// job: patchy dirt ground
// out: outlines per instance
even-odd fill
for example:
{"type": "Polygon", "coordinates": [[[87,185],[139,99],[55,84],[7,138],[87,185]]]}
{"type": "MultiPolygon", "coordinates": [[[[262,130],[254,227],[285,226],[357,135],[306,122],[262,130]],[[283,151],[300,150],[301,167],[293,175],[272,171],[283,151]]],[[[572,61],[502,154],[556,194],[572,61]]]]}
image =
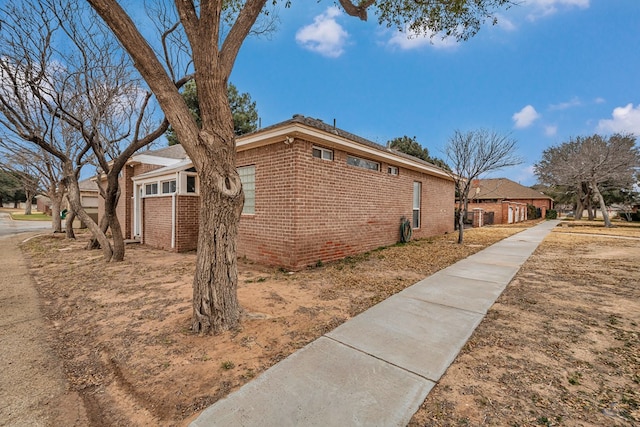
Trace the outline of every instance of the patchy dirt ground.
{"type": "Polygon", "coordinates": [[[579,223],[570,223],[553,231],[524,266],[487,315],[455,361],[431,393],[411,422],[412,426],[639,426],[640,419],[640,228],[620,227],[608,230],[579,223]],[[632,239],[615,238],[620,236],[636,238],[632,239]]]}
{"type": "MultiPolygon", "coordinates": [[[[239,299],[246,313],[240,329],[218,336],[199,337],[190,332],[192,274],[195,254],[175,254],[129,245],[124,263],[104,264],[100,253],[84,251],[84,238],[72,243],[57,235],[32,240],[24,246],[44,304],[42,309],[52,330],[52,343],[62,359],[71,386],[83,397],[92,426],[186,425],[198,412],[304,345],[358,313],[420,279],[503,238],[522,230],[522,226],[494,227],[467,231],[464,246],[456,245],[454,234],[374,251],[358,257],[294,273],[268,268],[240,260],[239,299]]],[[[547,420],[549,425],[627,425],[638,417],[638,321],[638,266],[640,241],[563,234],[553,235],[521,272],[411,422],[417,425],[530,425],[547,420]],[[602,247],[609,251],[606,259],[601,259],[602,247]]]]}

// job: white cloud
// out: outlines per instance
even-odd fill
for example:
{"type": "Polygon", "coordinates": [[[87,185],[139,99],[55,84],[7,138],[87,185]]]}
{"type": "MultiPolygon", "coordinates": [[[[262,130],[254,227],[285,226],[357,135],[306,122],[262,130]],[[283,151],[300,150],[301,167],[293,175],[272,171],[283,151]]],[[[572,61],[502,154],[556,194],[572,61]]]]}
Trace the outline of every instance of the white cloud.
{"type": "Polygon", "coordinates": [[[519,129],[525,128],[530,126],[534,121],[540,118],[540,114],[538,114],[534,107],[530,105],[527,105],[521,110],[513,115],[512,118],[515,123],[515,127],[519,129]]]}
{"type": "Polygon", "coordinates": [[[389,41],[389,45],[398,47],[403,50],[408,50],[420,48],[424,46],[431,46],[436,49],[454,49],[459,45],[454,38],[449,37],[444,39],[439,35],[432,32],[428,32],[424,34],[419,34],[407,28],[405,31],[399,31],[395,32],[389,41]]]}
{"type": "Polygon", "coordinates": [[[548,136],[555,136],[557,133],[557,129],[559,128],[555,125],[547,125],[549,126],[545,126],[545,135],[548,136]]]}
{"type": "Polygon", "coordinates": [[[508,32],[514,31],[518,28],[517,27],[512,20],[508,19],[505,15],[500,14],[496,14],[497,22],[496,26],[508,32]]]}
{"type": "Polygon", "coordinates": [[[625,106],[615,108],[612,113],[612,119],[604,119],[599,121],[598,127],[598,131],[602,132],[625,133],[632,133],[640,136],[640,104],[634,108],[633,104],[630,103],[625,106]]]}
{"type": "Polygon", "coordinates": [[[557,13],[560,8],[568,8],[577,7],[583,9],[590,7],[590,0],[526,0],[525,4],[531,6],[534,10],[527,16],[531,20],[535,20],[539,18],[557,13]]]}
{"type": "Polygon", "coordinates": [[[296,34],[296,41],[303,47],[311,51],[316,52],[324,56],[334,58],[338,57],[344,53],[344,47],[350,34],[335,20],[343,13],[338,7],[333,6],[328,8],[325,12],[315,17],[313,23],[299,29],[296,34]]]}
{"type": "Polygon", "coordinates": [[[565,110],[569,108],[580,106],[582,105],[582,102],[576,97],[575,97],[568,101],[550,105],[549,108],[551,110],[565,110]]]}
{"type": "Polygon", "coordinates": [[[599,104],[605,103],[606,101],[605,99],[601,97],[598,97],[594,99],[594,103],[599,104]]]}

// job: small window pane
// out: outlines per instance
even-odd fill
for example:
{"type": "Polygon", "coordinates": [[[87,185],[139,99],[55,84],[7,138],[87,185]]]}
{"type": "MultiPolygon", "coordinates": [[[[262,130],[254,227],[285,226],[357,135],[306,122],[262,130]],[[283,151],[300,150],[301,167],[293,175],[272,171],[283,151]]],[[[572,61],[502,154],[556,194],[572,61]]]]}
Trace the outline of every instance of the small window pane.
{"type": "Polygon", "coordinates": [[[187,176],[186,179],[186,192],[189,193],[196,193],[196,177],[194,176],[187,176]]]}
{"type": "Polygon", "coordinates": [[[363,168],[375,171],[380,171],[380,164],[376,162],[372,161],[351,156],[347,156],[347,164],[354,166],[363,168]]]}
{"type": "Polygon", "coordinates": [[[421,194],[421,182],[414,182],[413,185],[413,228],[420,228],[421,224],[420,223],[421,216],[420,218],[421,194]]]}
{"type": "Polygon", "coordinates": [[[399,171],[397,166],[389,166],[388,169],[388,173],[391,175],[397,176],[399,171]]]}
{"type": "Polygon", "coordinates": [[[312,147],[312,153],[313,157],[318,158],[325,160],[333,160],[333,151],[325,148],[319,147],[312,147]]]}
{"type": "Polygon", "coordinates": [[[241,181],[245,197],[244,205],[242,213],[245,214],[255,214],[255,166],[246,166],[237,168],[238,173],[241,181]]]}
{"type": "Polygon", "coordinates": [[[150,184],[146,184],[145,187],[145,195],[153,195],[158,194],[158,185],[157,183],[154,183],[150,184]]]}
{"type": "Polygon", "coordinates": [[[176,182],[177,181],[173,180],[172,181],[168,181],[162,182],[162,193],[165,194],[170,194],[175,192],[176,190],[176,182]]]}

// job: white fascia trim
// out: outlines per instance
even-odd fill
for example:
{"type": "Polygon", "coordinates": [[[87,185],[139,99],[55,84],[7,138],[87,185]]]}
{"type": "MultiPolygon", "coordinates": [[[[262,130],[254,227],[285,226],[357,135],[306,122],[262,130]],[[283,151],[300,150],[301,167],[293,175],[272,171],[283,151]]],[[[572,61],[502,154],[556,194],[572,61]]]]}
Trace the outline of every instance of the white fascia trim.
{"type": "Polygon", "coordinates": [[[338,148],[352,154],[357,154],[373,160],[383,161],[392,165],[402,166],[406,168],[453,181],[452,177],[444,171],[436,167],[432,167],[413,160],[398,156],[389,152],[385,152],[331,133],[297,123],[267,131],[240,137],[235,141],[238,152],[278,142],[284,142],[289,137],[298,137],[328,148],[338,148]]]}
{"type": "Polygon", "coordinates": [[[156,156],[145,154],[139,154],[131,157],[129,163],[141,163],[154,165],[165,166],[169,166],[180,162],[185,159],[178,159],[163,157],[156,156]]]}
{"type": "Polygon", "coordinates": [[[193,166],[192,162],[187,158],[168,166],[150,171],[143,174],[138,175],[131,178],[134,183],[143,182],[146,180],[157,180],[158,177],[169,176],[178,172],[188,169],[193,166]]]}

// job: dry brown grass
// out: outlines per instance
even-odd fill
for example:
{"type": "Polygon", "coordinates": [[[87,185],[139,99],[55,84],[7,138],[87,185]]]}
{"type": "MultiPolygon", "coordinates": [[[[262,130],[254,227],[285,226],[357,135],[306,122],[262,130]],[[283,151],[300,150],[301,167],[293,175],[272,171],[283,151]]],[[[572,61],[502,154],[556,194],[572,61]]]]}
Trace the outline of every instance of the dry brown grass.
{"type": "MultiPolygon", "coordinates": [[[[455,244],[455,234],[379,249],[334,263],[293,273],[240,261],[239,298],[246,313],[240,329],[217,336],[198,337],[189,331],[193,254],[174,254],[138,246],[128,247],[125,262],[105,265],[99,253],[83,251],[84,241],[70,242],[56,235],[34,239],[24,246],[40,291],[54,346],[63,361],[70,386],[82,394],[92,425],[184,425],[194,414],[248,381],[278,361],[358,313],[428,275],[523,229],[521,225],[468,230],[464,245],[455,244]]],[[[540,247],[503,294],[412,421],[412,425],[439,426],[462,425],[563,425],[572,426],[637,425],[638,415],[640,373],[638,327],[640,323],[640,240],[603,237],[597,234],[638,236],[638,229],[593,227],[589,226],[558,227],[540,247]]]]}

